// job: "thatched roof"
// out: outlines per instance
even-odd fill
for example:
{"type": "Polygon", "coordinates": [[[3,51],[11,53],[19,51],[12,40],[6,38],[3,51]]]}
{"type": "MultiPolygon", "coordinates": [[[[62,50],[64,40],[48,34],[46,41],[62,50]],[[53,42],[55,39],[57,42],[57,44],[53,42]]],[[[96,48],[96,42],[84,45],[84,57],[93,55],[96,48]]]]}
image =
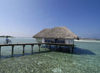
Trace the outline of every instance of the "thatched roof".
{"type": "Polygon", "coordinates": [[[49,29],[45,29],[41,31],[32,37],[37,38],[60,38],[64,39],[69,38],[76,38],[77,39],[78,38],[77,35],[76,35],[67,28],[65,27],[54,27],[56,28],[49,29]]]}

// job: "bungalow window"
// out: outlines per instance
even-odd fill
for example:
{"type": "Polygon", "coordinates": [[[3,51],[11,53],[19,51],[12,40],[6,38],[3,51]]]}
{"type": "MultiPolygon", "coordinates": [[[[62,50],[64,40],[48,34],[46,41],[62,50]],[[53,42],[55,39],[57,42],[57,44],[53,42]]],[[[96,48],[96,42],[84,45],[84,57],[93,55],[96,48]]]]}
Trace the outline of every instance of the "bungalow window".
{"type": "Polygon", "coordinates": [[[45,42],[50,43],[65,43],[65,40],[63,39],[45,39],[45,42]]]}
{"type": "Polygon", "coordinates": [[[65,40],[63,39],[55,39],[55,43],[65,43],[65,40]]]}
{"type": "Polygon", "coordinates": [[[54,39],[45,39],[45,42],[50,43],[54,43],[54,39]]]}

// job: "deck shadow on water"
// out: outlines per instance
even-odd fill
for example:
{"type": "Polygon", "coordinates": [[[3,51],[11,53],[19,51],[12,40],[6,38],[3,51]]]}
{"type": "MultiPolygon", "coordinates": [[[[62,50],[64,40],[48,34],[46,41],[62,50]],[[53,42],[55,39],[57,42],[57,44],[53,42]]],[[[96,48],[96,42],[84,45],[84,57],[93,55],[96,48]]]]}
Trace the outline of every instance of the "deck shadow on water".
{"type": "Polygon", "coordinates": [[[65,47],[61,48],[55,48],[57,49],[53,48],[49,48],[52,50],[50,51],[60,52],[67,53],[79,55],[97,55],[95,53],[87,49],[76,47],[74,47],[74,49],[73,53],[71,53],[70,49],[68,47],[65,47]]]}
{"type": "Polygon", "coordinates": [[[31,55],[43,53],[52,52],[50,51],[41,51],[39,52],[33,52],[33,54],[29,53],[24,53],[24,55],[22,54],[14,54],[13,57],[11,55],[7,56],[8,55],[4,56],[2,55],[0,58],[1,59],[11,58],[16,57],[14,58],[19,57],[29,55],[31,55]]]}
{"type": "MultiPolygon", "coordinates": [[[[21,54],[14,54],[13,57],[19,57],[27,55],[31,55],[43,53],[46,53],[54,51],[55,52],[60,52],[73,54],[80,55],[97,55],[91,51],[90,50],[77,47],[75,47],[74,50],[74,52],[72,53],[69,52],[69,49],[65,50],[67,49],[64,50],[64,47],[63,50],[61,50],[57,49],[59,50],[56,49],[56,51],[54,48],[50,48],[54,50],[46,51],[34,52],[32,53],[34,54],[28,53],[23,54],[25,55],[21,54]]],[[[3,56],[3,54],[0,58],[11,58],[11,55],[7,56],[3,56]]],[[[61,47],[60,49],[63,49],[61,47]]]]}
{"type": "Polygon", "coordinates": [[[87,49],[76,47],[74,49],[74,53],[72,54],[83,55],[97,55],[95,53],[87,49]]]}

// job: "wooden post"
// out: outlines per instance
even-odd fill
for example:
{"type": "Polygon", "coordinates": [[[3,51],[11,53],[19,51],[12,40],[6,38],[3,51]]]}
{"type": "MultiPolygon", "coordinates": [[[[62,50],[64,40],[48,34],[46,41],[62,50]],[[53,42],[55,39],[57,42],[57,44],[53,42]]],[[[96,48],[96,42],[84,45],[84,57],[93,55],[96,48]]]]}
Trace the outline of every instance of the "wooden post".
{"type": "Polygon", "coordinates": [[[39,52],[40,52],[40,48],[41,44],[38,44],[39,48],[39,52]]]}
{"type": "Polygon", "coordinates": [[[51,46],[50,44],[49,47],[50,50],[48,51],[52,51],[51,46]]]}
{"type": "Polygon", "coordinates": [[[73,47],[69,46],[69,52],[72,53],[72,48],[73,47]]]}
{"type": "Polygon", "coordinates": [[[46,52],[47,45],[45,43],[45,50],[46,52]]]}
{"type": "Polygon", "coordinates": [[[72,47],[72,53],[74,53],[74,44],[72,47]]]}
{"type": "Polygon", "coordinates": [[[23,45],[23,56],[25,52],[24,53],[25,45],[23,45]]]}
{"type": "Polygon", "coordinates": [[[32,52],[31,52],[33,55],[33,49],[34,45],[31,45],[32,52]]]}
{"type": "Polygon", "coordinates": [[[49,49],[49,45],[47,43],[46,45],[46,49],[49,49]]]}
{"type": "Polygon", "coordinates": [[[12,45],[12,55],[11,55],[13,58],[14,50],[14,45],[12,45]]]}
{"type": "Polygon", "coordinates": [[[1,56],[1,45],[0,47],[0,58],[1,56]]]}
{"type": "Polygon", "coordinates": [[[56,47],[55,51],[59,50],[58,49],[58,45],[56,45],[56,47]]]}

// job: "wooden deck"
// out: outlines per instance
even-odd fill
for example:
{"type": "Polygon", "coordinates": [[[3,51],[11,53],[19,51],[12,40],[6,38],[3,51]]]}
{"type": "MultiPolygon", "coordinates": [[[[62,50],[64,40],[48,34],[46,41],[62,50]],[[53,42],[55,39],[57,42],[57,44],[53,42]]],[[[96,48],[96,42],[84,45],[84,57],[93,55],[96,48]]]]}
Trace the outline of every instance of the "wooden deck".
{"type": "Polygon", "coordinates": [[[22,52],[24,56],[25,51],[26,50],[24,50],[26,45],[30,45],[32,50],[31,51],[32,55],[33,53],[33,49],[34,45],[38,45],[39,47],[39,51],[40,53],[40,48],[42,44],[45,44],[50,46],[53,45],[65,46],[69,46],[71,50],[72,53],[73,51],[74,45],[72,44],[68,44],[56,43],[22,43],[18,44],[0,44],[0,58],[1,56],[1,47],[4,46],[11,46],[12,47],[11,54],[12,58],[14,55],[14,47],[17,46],[23,46],[23,52],[22,52]]]}

